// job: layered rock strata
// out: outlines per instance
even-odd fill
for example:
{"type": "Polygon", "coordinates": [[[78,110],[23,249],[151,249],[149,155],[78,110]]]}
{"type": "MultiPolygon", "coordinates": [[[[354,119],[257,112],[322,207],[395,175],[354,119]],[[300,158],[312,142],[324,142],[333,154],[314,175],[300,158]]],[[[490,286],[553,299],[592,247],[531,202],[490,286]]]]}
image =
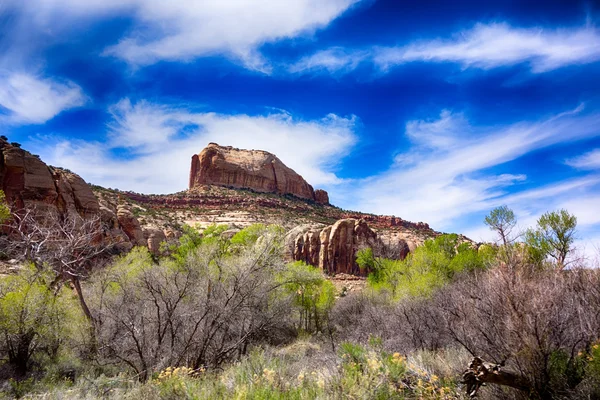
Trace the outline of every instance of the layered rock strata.
{"type": "Polygon", "coordinates": [[[327,192],[320,190],[315,191],[301,176],[287,166],[273,154],[260,150],[246,150],[234,148],[230,146],[224,147],[215,143],[211,143],[198,154],[192,157],[189,184],[190,189],[203,185],[214,185],[238,188],[251,189],[255,191],[265,193],[290,194],[303,199],[311,200],[324,204],[328,204],[329,200],[327,192]]]}

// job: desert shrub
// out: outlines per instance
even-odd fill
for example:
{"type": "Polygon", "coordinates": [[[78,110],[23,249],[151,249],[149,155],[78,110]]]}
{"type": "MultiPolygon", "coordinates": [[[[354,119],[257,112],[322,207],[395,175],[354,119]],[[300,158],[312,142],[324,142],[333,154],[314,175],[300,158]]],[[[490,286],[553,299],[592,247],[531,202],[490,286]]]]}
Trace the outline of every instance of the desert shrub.
{"type": "Polygon", "coordinates": [[[367,343],[370,337],[375,336],[381,338],[383,348],[389,351],[398,351],[405,354],[420,350],[437,351],[455,343],[446,333],[443,323],[443,318],[434,298],[404,298],[399,301],[394,300],[384,292],[368,294],[352,294],[338,300],[332,311],[331,319],[336,332],[336,336],[341,340],[351,341],[359,343],[367,343]]]}
{"type": "Polygon", "coordinates": [[[280,236],[265,230],[259,241],[232,254],[220,240],[207,241],[205,235],[201,244],[187,255],[185,262],[166,259],[155,265],[146,248],[137,248],[95,278],[92,288],[98,331],[99,346],[105,359],[121,363],[129,367],[143,380],[148,379],[154,372],[170,366],[186,366],[195,370],[206,367],[215,368],[246,353],[253,343],[280,339],[277,335],[286,335],[289,305],[286,298],[275,293],[280,287],[274,279],[285,267],[281,253],[283,247],[280,236]]]}
{"type": "Polygon", "coordinates": [[[516,276],[513,270],[495,269],[477,279],[464,280],[440,292],[437,305],[443,312],[447,334],[470,352],[495,363],[506,365],[516,371],[530,382],[532,396],[549,399],[569,395],[585,377],[585,367],[577,357],[579,351],[592,343],[598,335],[600,319],[596,311],[600,305],[600,297],[597,287],[600,282],[600,274],[594,270],[577,270],[539,273],[534,277],[516,276]]]}
{"type": "MultiPolygon", "coordinates": [[[[384,292],[348,296],[338,300],[332,312],[332,320],[339,339],[366,344],[370,335],[381,337],[383,349],[411,355],[423,351],[438,354],[459,347],[490,362],[496,363],[529,381],[531,393],[522,393],[514,389],[491,385],[482,390],[481,396],[492,398],[517,398],[529,396],[546,399],[597,395],[599,388],[597,364],[600,348],[596,341],[600,330],[600,272],[596,270],[575,269],[559,272],[555,270],[539,271],[533,275],[527,270],[498,267],[485,272],[463,275],[426,297],[403,297],[398,302],[384,292]]],[[[463,368],[467,367],[463,356],[463,368]]]]}

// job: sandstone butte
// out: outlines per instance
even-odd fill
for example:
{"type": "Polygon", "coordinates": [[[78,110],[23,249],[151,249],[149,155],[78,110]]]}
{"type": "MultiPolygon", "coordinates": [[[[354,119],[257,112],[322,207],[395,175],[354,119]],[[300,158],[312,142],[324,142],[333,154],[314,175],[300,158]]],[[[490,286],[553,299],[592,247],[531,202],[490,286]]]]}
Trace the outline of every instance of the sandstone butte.
{"type": "Polygon", "coordinates": [[[192,156],[189,183],[189,189],[203,185],[214,185],[247,189],[265,193],[290,194],[302,199],[312,200],[322,204],[329,204],[328,192],[319,189],[315,191],[312,186],[293,170],[285,165],[282,161],[273,154],[262,150],[245,150],[227,146],[221,146],[215,143],[210,144],[199,153],[192,156]]]}

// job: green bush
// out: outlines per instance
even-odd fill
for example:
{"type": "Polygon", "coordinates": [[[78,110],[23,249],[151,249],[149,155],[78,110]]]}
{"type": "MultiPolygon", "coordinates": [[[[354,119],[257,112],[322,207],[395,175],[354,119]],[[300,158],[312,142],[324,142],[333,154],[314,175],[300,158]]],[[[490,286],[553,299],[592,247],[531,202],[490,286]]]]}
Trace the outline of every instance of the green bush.
{"type": "Polygon", "coordinates": [[[363,266],[370,267],[373,271],[368,277],[369,286],[378,291],[384,290],[390,292],[394,298],[399,299],[408,296],[429,296],[433,291],[449,282],[459,273],[476,271],[487,268],[494,256],[494,251],[479,251],[472,247],[470,243],[461,243],[458,234],[445,234],[433,239],[426,240],[423,246],[418,247],[403,260],[391,260],[373,257],[373,252],[367,249],[358,252],[357,262],[363,266]]]}
{"type": "Polygon", "coordinates": [[[55,363],[75,349],[77,340],[86,340],[83,327],[85,322],[74,294],[65,287],[51,288],[53,274],[36,270],[32,265],[26,265],[18,274],[5,277],[0,280],[0,350],[3,356],[7,357],[9,364],[13,366],[17,375],[23,375],[27,373],[34,362],[43,368],[55,363]]]}
{"type": "Polygon", "coordinates": [[[329,313],[334,304],[335,298],[335,287],[323,274],[320,270],[301,261],[288,264],[284,271],[279,274],[278,281],[282,283],[286,294],[292,297],[294,303],[299,311],[299,328],[307,332],[320,332],[324,330],[327,323],[329,313]]]}

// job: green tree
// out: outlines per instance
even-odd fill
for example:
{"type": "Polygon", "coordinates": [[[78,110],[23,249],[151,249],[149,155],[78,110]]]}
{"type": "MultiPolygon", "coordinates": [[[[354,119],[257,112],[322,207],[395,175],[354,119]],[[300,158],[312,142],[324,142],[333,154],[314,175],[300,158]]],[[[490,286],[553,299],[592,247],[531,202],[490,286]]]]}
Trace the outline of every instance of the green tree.
{"type": "Polygon", "coordinates": [[[369,286],[377,290],[385,290],[390,292],[395,299],[407,296],[428,296],[436,289],[451,281],[455,275],[464,271],[472,271],[485,268],[490,264],[490,251],[480,252],[472,247],[470,243],[461,243],[458,234],[445,234],[432,239],[426,240],[424,244],[416,249],[403,260],[391,260],[380,257],[376,258],[366,249],[358,253],[357,263],[374,268],[368,277],[369,286]]]}
{"type": "Polygon", "coordinates": [[[27,265],[18,274],[8,276],[0,280],[0,352],[8,358],[9,364],[13,366],[18,375],[24,375],[30,367],[32,358],[56,360],[62,351],[68,351],[67,343],[74,335],[78,327],[85,325],[83,316],[74,298],[62,287],[57,290],[50,290],[50,284],[54,275],[49,271],[40,271],[32,265],[27,265]]]}
{"type": "Polygon", "coordinates": [[[183,226],[183,234],[179,239],[179,243],[174,245],[170,246],[169,250],[171,257],[180,264],[185,264],[187,258],[197,249],[203,244],[220,243],[223,251],[225,251],[224,247],[228,244],[226,240],[222,240],[221,235],[228,227],[227,225],[218,225],[214,224],[207,227],[204,231],[200,231],[197,227],[193,227],[186,225],[183,226]]]}
{"type": "Polygon", "coordinates": [[[495,208],[485,217],[484,221],[486,225],[488,225],[491,230],[497,232],[504,246],[506,247],[514,240],[511,235],[513,230],[516,225],[516,219],[513,211],[505,205],[495,208]]]}
{"type": "Polygon", "coordinates": [[[566,260],[568,255],[571,251],[575,239],[577,220],[576,216],[572,215],[565,208],[560,210],[545,213],[538,219],[536,229],[531,229],[526,232],[525,241],[528,246],[530,255],[534,261],[541,262],[548,256],[555,260],[558,269],[562,269],[566,267],[568,263],[566,260]]]}
{"type": "Polygon", "coordinates": [[[332,283],[326,279],[320,270],[301,261],[297,261],[288,265],[286,269],[280,275],[279,280],[283,283],[287,293],[293,296],[294,302],[299,308],[300,312],[300,327],[306,331],[323,331],[324,327],[324,322],[328,321],[329,312],[333,306],[335,298],[334,294],[335,289],[332,283]]]}

